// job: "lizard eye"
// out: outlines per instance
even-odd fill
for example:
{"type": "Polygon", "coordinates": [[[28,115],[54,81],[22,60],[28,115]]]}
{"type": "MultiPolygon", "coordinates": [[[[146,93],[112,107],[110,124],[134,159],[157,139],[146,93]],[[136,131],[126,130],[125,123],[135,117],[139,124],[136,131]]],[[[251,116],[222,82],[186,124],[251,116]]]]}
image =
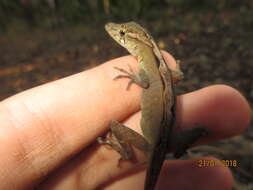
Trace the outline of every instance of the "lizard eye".
{"type": "Polygon", "coordinates": [[[120,33],[121,36],[124,36],[125,34],[125,32],[121,30],[120,33]]]}

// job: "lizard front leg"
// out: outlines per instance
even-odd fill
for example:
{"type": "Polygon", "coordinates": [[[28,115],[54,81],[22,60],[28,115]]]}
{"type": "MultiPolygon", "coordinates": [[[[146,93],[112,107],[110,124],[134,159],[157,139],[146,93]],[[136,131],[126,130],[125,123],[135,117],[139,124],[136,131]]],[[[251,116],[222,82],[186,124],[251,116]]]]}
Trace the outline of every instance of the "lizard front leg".
{"type": "Polygon", "coordinates": [[[177,84],[179,81],[183,80],[184,76],[183,72],[181,70],[180,65],[180,61],[178,60],[176,60],[176,70],[172,70],[170,69],[172,77],[173,84],[177,84]]]}
{"type": "Polygon", "coordinates": [[[135,74],[132,68],[131,67],[130,65],[129,68],[130,71],[125,71],[127,70],[118,67],[114,67],[114,69],[115,69],[125,74],[118,75],[113,79],[128,78],[131,80],[128,82],[127,89],[129,89],[132,84],[135,83],[139,85],[141,87],[145,89],[147,89],[149,86],[149,80],[144,70],[140,69],[139,74],[135,74]]]}

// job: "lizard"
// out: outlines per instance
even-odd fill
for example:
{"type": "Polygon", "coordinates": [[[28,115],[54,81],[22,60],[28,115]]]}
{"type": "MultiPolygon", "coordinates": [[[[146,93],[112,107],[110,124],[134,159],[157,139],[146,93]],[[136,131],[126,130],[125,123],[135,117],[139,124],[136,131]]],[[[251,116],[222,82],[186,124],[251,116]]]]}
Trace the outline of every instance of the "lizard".
{"type": "Polygon", "coordinates": [[[135,74],[130,67],[130,71],[116,67],[114,68],[123,73],[115,77],[115,79],[124,78],[129,78],[127,89],[134,83],[138,84],[142,88],[141,103],[141,119],[140,124],[144,137],[133,130],[114,120],[111,121],[110,126],[111,132],[104,141],[100,136],[97,141],[101,144],[107,144],[120,153],[121,159],[128,160],[133,158],[133,153],[131,145],[142,151],[147,155],[148,165],[144,188],[146,190],[154,190],[164,159],[169,150],[174,149],[174,153],[175,157],[179,157],[185,153],[186,149],[200,137],[206,134],[206,129],[202,127],[197,127],[192,130],[183,132],[179,135],[172,136],[175,124],[176,116],[175,112],[176,104],[176,98],[174,90],[174,83],[181,79],[183,75],[178,66],[176,71],[171,70],[167,65],[161,54],[160,50],[150,34],[145,29],[135,22],[130,22],[119,24],[111,23],[105,24],[105,29],[113,39],[126,49],[136,58],[140,65],[138,74],[135,74]]]}

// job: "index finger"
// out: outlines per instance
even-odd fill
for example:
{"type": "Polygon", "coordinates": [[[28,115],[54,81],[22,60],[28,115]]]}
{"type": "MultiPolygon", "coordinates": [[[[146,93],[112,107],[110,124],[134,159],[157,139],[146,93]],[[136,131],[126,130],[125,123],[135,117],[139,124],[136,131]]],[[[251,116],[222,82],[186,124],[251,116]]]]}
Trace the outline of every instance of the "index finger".
{"type": "Polygon", "coordinates": [[[0,138],[1,142],[0,155],[1,160],[0,167],[2,170],[0,177],[3,189],[9,189],[14,186],[19,189],[34,185],[54,169],[60,165],[66,160],[90,144],[98,136],[105,131],[108,121],[112,119],[116,119],[120,120],[131,114],[139,109],[140,90],[137,86],[133,85],[129,91],[125,91],[127,80],[121,80],[118,82],[111,80],[117,75],[117,71],[113,69],[113,66],[120,66],[130,64],[134,67],[138,66],[136,60],[130,56],[125,57],[113,60],[95,68],[22,92],[5,100],[0,103],[0,121],[1,125],[0,138]]]}

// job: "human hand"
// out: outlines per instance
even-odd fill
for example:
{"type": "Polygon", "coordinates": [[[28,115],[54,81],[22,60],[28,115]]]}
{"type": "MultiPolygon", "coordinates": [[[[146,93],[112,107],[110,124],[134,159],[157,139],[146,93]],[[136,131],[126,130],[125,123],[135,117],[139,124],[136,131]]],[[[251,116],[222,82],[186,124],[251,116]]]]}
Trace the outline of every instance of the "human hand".
{"type": "MultiPolygon", "coordinates": [[[[120,156],[113,150],[97,144],[95,139],[108,129],[108,122],[113,119],[120,121],[125,120],[127,126],[139,131],[140,109],[140,96],[141,90],[137,85],[132,85],[129,91],[126,91],[128,80],[124,79],[116,81],[112,80],[118,73],[112,66],[126,67],[130,63],[133,68],[139,67],[135,59],[129,55],[114,60],[90,70],[25,91],[0,102],[1,143],[0,154],[0,166],[1,170],[0,189],[26,189],[36,187],[40,189],[94,189],[98,188],[111,189],[142,189],[144,182],[145,174],[143,170],[134,173],[130,172],[136,167],[136,163],[126,162],[119,168],[117,163],[120,156]]],[[[236,90],[224,85],[214,85],[194,92],[179,96],[177,100],[177,125],[183,129],[193,127],[196,122],[201,123],[212,131],[213,136],[203,139],[204,143],[233,136],[243,131],[249,123],[250,117],[250,110],[247,102],[236,90]]],[[[221,167],[197,168],[196,160],[178,161],[166,161],[158,183],[158,189],[190,189],[231,189],[232,176],[228,168],[221,167]]],[[[163,53],[171,67],[175,66],[175,61],[169,54],[163,53]]]]}

